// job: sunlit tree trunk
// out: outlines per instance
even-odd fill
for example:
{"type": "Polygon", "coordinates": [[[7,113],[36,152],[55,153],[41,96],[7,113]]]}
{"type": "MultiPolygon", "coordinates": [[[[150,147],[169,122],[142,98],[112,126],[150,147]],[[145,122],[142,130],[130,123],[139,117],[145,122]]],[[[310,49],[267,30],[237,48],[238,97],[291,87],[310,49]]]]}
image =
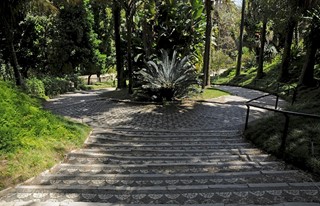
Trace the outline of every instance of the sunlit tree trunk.
{"type": "Polygon", "coordinates": [[[202,86],[203,90],[206,86],[210,86],[210,73],[209,69],[210,65],[210,53],[211,41],[212,23],[212,14],[211,16],[212,10],[211,0],[207,0],[205,1],[206,15],[206,23],[205,42],[204,63],[203,68],[203,81],[202,86]]]}
{"type": "Polygon", "coordinates": [[[267,21],[267,19],[268,18],[264,17],[263,22],[262,32],[260,41],[261,43],[259,55],[259,62],[257,71],[257,75],[256,78],[259,79],[263,77],[264,75],[263,69],[264,59],[264,50],[266,38],[267,21]]]}
{"type": "Polygon", "coordinates": [[[241,21],[240,30],[239,41],[238,54],[237,63],[236,72],[236,76],[239,76],[241,73],[241,69],[242,55],[243,39],[244,25],[245,15],[245,11],[246,1],[244,0],[242,0],[242,6],[241,21]]]}

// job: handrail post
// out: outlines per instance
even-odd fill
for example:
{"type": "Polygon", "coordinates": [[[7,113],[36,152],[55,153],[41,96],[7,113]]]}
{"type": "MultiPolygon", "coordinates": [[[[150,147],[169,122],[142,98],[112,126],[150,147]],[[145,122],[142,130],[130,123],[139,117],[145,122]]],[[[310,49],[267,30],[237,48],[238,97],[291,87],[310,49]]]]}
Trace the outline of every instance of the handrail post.
{"type": "Polygon", "coordinates": [[[288,134],[289,126],[289,115],[285,113],[283,113],[285,117],[285,121],[283,133],[281,141],[281,144],[279,150],[279,154],[282,156],[280,157],[284,157],[286,148],[286,143],[288,134]]]}
{"type": "Polygon", "coordinates": [[[291,104],[292,105],[293,105],[296,99],[297,93],[297,88],[294,88],[293,93],[291,104]]]}
{"type": "Polygon", "coordinates": [[[250,105],[246,105],[247,107],[247,112],[245,126],[245,131],[248,127],[249,116],[250,110],[250,105]]]}
{"type": "Polygon", "coordinates": [[[277,109],[278,108],[279,96],[280,95],[276,94],[276,100],[275,109],[277,109]]]}

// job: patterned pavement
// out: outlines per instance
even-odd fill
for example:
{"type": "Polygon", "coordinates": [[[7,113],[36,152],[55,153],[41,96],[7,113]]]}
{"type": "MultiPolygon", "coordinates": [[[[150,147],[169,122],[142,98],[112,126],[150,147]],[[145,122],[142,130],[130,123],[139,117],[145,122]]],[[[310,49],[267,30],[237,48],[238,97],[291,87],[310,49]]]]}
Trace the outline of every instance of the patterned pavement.
{"type": "MultiPolygon", "coordinates": [[[[93,131],[82,149],[69,153],[63,163],[58,165],[30,181],[0,195],[0,205],[7,206],[37,205],[64,206],[131,205],[217,205],[221,206],[242,205],[285,205],[289,206],[300,205],[320,205],[320,183],[314,182],[311,176],[294,168],[259,150],[243,139],[241,135],[244,124],[246,109],[244,102],[264,94],[260,92],[236,87],[219,86],[219,89],[228,91],[234,95],[213,99],[208,102],[188,102],[181,105],[173,104],[165,106],[161,105],[118,102],[107,99],[100,98],[99,94],[106,91],[76,93],[63,95],[46,103],[44,107],[55,113],[73,118],[79,121],[85,122],[92,126],[93,131]]],[[[251,120],[265,116],[265,110],[253,110],[251,120]]],[[[273,106],[275,97],[268,97],[258,101],[264,104],[273,106]]]]}

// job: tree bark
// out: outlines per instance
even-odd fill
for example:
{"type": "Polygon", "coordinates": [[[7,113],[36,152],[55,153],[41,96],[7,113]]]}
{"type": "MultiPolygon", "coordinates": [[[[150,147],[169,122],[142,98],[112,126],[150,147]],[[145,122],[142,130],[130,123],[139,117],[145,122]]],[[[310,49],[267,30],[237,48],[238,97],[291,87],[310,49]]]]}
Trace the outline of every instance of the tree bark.
{"type": "Polygon", "coordinates": [[[241,69],[242,55],[243,39],[244,24],[245,16],[245,8],[246,4],[245,0],[243,0],[242,5],[241,22],[240,28],[239,43],[238,54],[237,63],[236,72],[236,76],[239,76],[241,73],[241,69]]]}
{"type": "Polygon", "coordinates": [[[126,17],[127,37],[127,60],[128,74],[128,78],[129,82],[128,89],[129,94],[132,94],[133,92],[133,71],[132,54],[132,30],[133,20],[133,16],[130,10],[131,10],[131,8],[128,8],[127,12],[126,10],[126,17]]]}
{"type": "Polygon", "coordinates": [[[17,86],[21,86],[23,83],[20,71],[19,70],[19,66],[17,58],[16,53],[14,46],[14,36],[13,31],[11,27],[7,21],[5,19],[4,23],[5,27],[6,27],[5,32],[7,48],[8,48],[10,55],[10,61],[13,68],[13,69],[15,80],[17,86]]]}
{"type": "Polygon", "coordinates": [[[203,79],[202,88],[203,90],[206,86],[210,86],[210,76],[209,72],[210,62],[210,57],[211,39],[212,25],[211,4],[211,0],[207,0],[205,1],[206,15],[206,23],[205,42],[204,63],[203,68],[203,79]]]}
{"type": "Polygon", "coordinates": [[[294,17],[291,16],[288,21],[286,32],[285,45],[283,54],[282,58],[280,74],[278,81],[281,82],[288,82],[289,80],[289,70],[291,55],[291,47],[293,40],[294,30],[296,26],[297,22],[294,18],[294,17]]]}
{"type": "Polygon", "coordinates": [[[87,85],[90,85],[91,83],[90,79],[91,81],[91,75],[92,77],[91,73],[89,76],[88,74],[88,78],[87,85]]]}
{"type": "Polygon", "coordinates": [[[264,17],[263,22],[262,32],[260,42],[261,42],[260,47],[259,58],[259,62],[257,71],[257,75],[256,77],[257,79],[261,79],[264,75],[263,69],[264,59],[264,50],[266,38],[267,21],[267,19],[268,18],[264,17]]]}
{"type": "Polygon", "coordinates": [[[117,84],[117,88],[119,89],[126,88],[126,81],[124,77],[124,70],[123,55],[121,49],[121,43],[120,28],[121,24],[120,22],[121,18],[120,11],[121,10],[118,4],[117,0],[114,0],[113,3],[113,9],[114,29],[115,46],[116,50],[116,61],[117,77],[118,81],[117,84]]]}
{"type": "Polygon", "coordinates": [[[307,44],[307,48],[306,59],[300,76],[299,85],[303,86],[312,87],[316,85],[316,82],[314,78],[314,68],[316,61],[316,55],[318,47],[318,33],[319,31],[314,27],[316,26],[312,26],[311,30],[308,37],[307,44]]]}

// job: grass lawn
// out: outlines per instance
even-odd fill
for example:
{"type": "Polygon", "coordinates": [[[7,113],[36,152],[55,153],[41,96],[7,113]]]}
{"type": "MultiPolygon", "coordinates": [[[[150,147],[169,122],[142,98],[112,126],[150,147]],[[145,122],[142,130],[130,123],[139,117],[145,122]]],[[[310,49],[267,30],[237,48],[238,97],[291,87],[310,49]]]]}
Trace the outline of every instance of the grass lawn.
{"type": "Polygon", "coordinates": [[[207,88],[201,93],[191,98],[193,100],[208,100],[214,98],[220,97],[221,96],[230,95],[230,94],[226,92],[213,87],[214,88],[207,88]]]}
{"type": "Polygon", "coordinates": [[[116,85],[115,84],[116,82],[111,81],[107,81],[105,82],[97,82],[91,85],[85,85],[86,88],[89,89],[95,90],[107,88],[115,88],[116,85]]]}
{"type": "Polygon", "coordinates": [[[37,175],[62,160],[67,152],[82,146],[91,129],[87,126],[67,120],[42,109],[39,101],[30,97],[17,89],[11,84],[0,81],[0,164],[0,190],[19,183],[37,175]]]}
{"type": "MultiPolygon", "coordinates": [[[[206,100],[222,96],[227,95],[229,95],[230,94],[226,92],[215,88],[206,88],[204,91],[204,92],[197,94],[194,95],[190,98],[188,99],[195,100],[206,100]]],[[[121,90],[117,90],[106,92],[100,95],[102,97],[115,99],[122,100],[133,100],[133,99],[128,93],[127,89],[123,89],[121,90]]]]}

